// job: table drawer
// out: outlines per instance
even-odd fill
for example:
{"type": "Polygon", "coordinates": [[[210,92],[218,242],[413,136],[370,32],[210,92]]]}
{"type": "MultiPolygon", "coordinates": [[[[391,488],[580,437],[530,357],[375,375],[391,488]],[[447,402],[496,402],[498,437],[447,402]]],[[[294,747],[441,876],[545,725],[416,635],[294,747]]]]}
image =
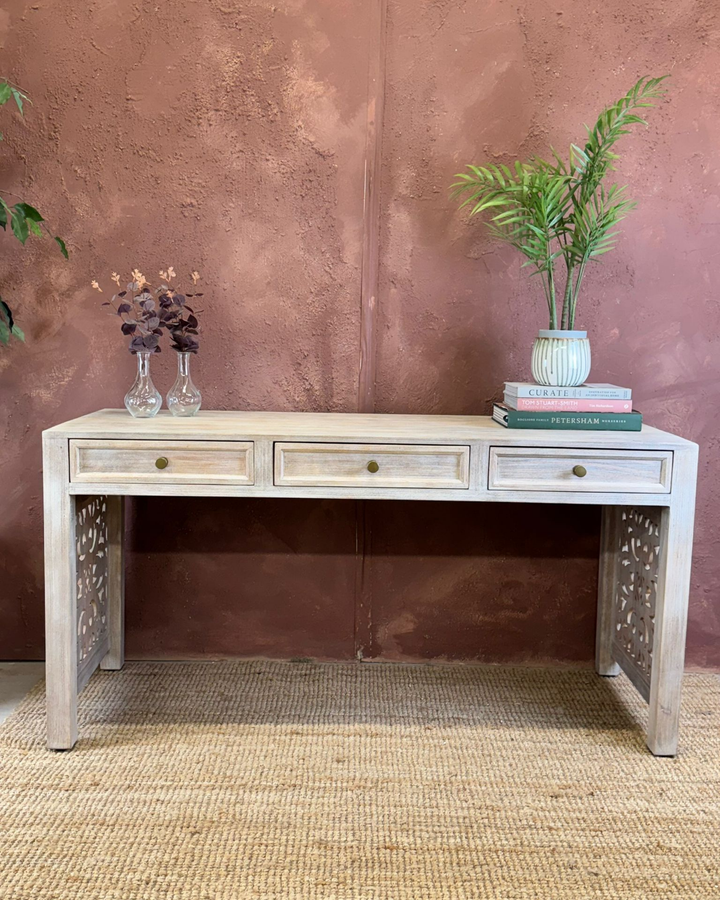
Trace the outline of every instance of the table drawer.
{"type": "Polygon", "coordinates": [[[541,491],[668,493],[671,487],[672,451],[577,450],[553,448],[528,448],[490,447],[488,486],[490,490],[541,491]]]}
{"type": "Polygon", "coordinates": [[[467,489],[469,485],[469,466],[470,448],[466,446],[306,443],[276,442],[274,456],[274,483],[279,486],[377,487],[392,488],[441,489],[467,489]]]}
{"type": "Polygon", "coordinates": [[[75,483],[227,484],[255,484],[253,442],[219,441],[181,441],[83,440],[70,440],[70,480],[75,483]]]}

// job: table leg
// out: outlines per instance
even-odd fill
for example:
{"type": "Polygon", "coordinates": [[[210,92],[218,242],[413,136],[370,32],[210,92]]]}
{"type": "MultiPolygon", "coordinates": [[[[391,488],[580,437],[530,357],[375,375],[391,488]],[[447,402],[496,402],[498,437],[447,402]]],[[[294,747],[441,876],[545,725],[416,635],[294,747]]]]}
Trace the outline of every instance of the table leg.
{"type": "Polygon", "coordinates": [[[693,539],[697,464],[697,447],[693,445],[674,454],[673,501],[671,506],[662,510],[660,532],[660,553],[655,618],[655,629],[649,700],[648,746],[654,755],[673,756],[677,753],[681,689],[684,664],[693,539]]]}
{"type": "Polygon", "coordinates": [[[68,442],[46,434],[43,443],[45,591],[46,629],[47,741],[51,749],[71,749],[77,740],[77,704],[78,682],[75,526],[75,500],[68,492],[68,442]]]}
{"type": "Polygon", "coordinates": [[[681,691],[684,661],[693,534],[697,448],[692,444],[686,449],[675,451],[671,505],[667,507],[627,507],[605,508],[603,515],[599,588],[596,667],[601,675],[616,675],[619,665],[649,705],[647,744],[652,753],[659,756],[673,756],[677,751],[681,691]]]}
{"type": "Polygon", "coordinates": [[[121,496],[108,496],[106,517],[108,533],[107,609],[108,625],[108,652],[99,664],[102,670],[115,671],[122,669],[124,662],[124,625],[125,605],[124,594],[125,584],[124,561],[124,522],[125,498],[121,496]]]}

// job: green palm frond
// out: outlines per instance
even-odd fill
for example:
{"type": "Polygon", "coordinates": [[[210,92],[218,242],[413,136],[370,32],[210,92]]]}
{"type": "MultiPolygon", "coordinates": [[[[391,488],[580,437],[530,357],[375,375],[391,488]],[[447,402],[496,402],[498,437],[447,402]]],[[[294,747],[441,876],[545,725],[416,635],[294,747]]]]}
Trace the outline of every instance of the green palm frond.
{"type": "Polygon", "coordinates": [[[523,265],[534,267],[534,274],[544,274],[543,284],[551,320],[555,318],[554,260],[563,253],[554,246],[566,230],[566,221],[571,204],[570,195],[571,179],[569,175],[546,165],[522,164],[518,162],[512,171],[506,166],[468,167],[470,173],[459,173],[452,189],[453,197],[464,198],[461,206],[470,206],[470,215],[475,216],[483,212],[492,211],[488,225],[493,236],[511,245],[527,258],[523,265]]]}
{"type": "Polygon", "coordinates": [[[629,126],[638,124],[647,125],[646,121],[636,110],[652,107],[666,92],[663,82],[670,76],[665,75],[657,78],[642,77],[627,94],[601,112],[593,128],[588,130],[588,140],[582,149],[576,145],[571,145],[571,161],[579,187],[581,202],[585,202],[590,198],[605,176],[613,167],[613,163],[617,156],[612,149],[621,136],[629,133],[629,126]]]}
{"type": "Polygon", "coordinates": [[[572,241],[568,246],[568,253],[577,265],[610,251],[615,245],[615,238],[618,233],[616,226],[636,205],[634,201],[625,198],[625,188],[614,185],[606,192],[602,185],[585,206],[577,207],[573,218],[572,241]]]}
{"type": "Polygon", "coordinates": [[[450,196],[461,201],[460,208],[469,207],[470,217],[489,212],[487,224],[492,235],[516,248],[526,258],[523,267],[532,267],[532,274],[540,274],[549,309],[551,329],[557,326],[555,263],[562,256],[568,271],[560,321],[562,328],[573,328],[577,298],[588,262],[614,249],[618,233],[617,225],[636,205],[625,196],[625,188],[613,185],[606,190],[602,183],[617,157],[613,149],[619,140],[634,125],[646,123],[638,111],[652,106],[665,95],[664,81],[668,76],[650,78],[645,76],[626,94],[600,114],[583,147],[571,144],[569,164],[551,147],[552,162],[536,156],[526,163],[516,162],[513,166],[490,164],[484,166],[468,165],[465,172],[456,174],[450,196]]]}

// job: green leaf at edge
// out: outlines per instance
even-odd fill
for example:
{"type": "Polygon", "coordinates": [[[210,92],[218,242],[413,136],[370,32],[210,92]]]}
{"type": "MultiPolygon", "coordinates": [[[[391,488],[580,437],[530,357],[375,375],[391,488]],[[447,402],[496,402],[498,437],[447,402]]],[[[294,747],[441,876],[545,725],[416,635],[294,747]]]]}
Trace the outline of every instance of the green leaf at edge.
{"type": "Polygon", "coordinates": [[[25,217],[35,222],[40,222],[45,221],[37,209],[24,202],[20,202],[15,204],[15,208],[22,212],[25,217]]]}
{"type": "Polygon", "coordinates": [[[0,311],[7,322],[9,328],[13,328],[14,322],[12,312],[10,308],[7,303],[0,298],[0,311]]]}
{"type": "Polygon", "coordinates": [[[15,323],[11,309],[5,301],[0,297],[0,342],[4,344],[8,344],[11,336],[15,337],[19,340],[25,342],[25,335],[22,329],[15,323]]]}
{"type": "Polygon", "coordinates": [[[23,105],[23,101],[22,103],[23,95],[17,90],[12,87],[11,91],[14,98],[19,111],[24,116],[23,105]]]}
{"type": "Polygon", "coordinates": [[[18,240],[24,245],[26,243],[28,235],[28,223],[23,213],[15,208],[13,208],[11,215],[11,225],[13,233],[18,240]]]}

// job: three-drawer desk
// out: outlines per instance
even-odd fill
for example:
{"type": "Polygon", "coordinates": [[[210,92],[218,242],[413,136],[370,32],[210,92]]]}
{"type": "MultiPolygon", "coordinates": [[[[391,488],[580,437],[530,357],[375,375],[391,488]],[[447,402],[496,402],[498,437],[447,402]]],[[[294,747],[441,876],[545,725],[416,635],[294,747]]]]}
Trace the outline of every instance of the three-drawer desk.
{"type": "Polygon", "coordinates": [[[676,754],[689,589],[698,445],[647,426],[637,433],[505,429],[487,417],[203,411],[195,418],[174,418],[164,412],[154,419],[136,420],[124,411],[103,410],[48,429],[43,435],[45,540],[48,746],[55,749],[71,749],[77,740],[77,697],[96,668],[119,670],[124,663],[123,496],[219,496],[437,500],[480,503],[519,502],[599,505],[603,506],[595,664],[599,675],[617,675],[622,668],[649,705],[648,746],[655,755],[676,754]]]}

